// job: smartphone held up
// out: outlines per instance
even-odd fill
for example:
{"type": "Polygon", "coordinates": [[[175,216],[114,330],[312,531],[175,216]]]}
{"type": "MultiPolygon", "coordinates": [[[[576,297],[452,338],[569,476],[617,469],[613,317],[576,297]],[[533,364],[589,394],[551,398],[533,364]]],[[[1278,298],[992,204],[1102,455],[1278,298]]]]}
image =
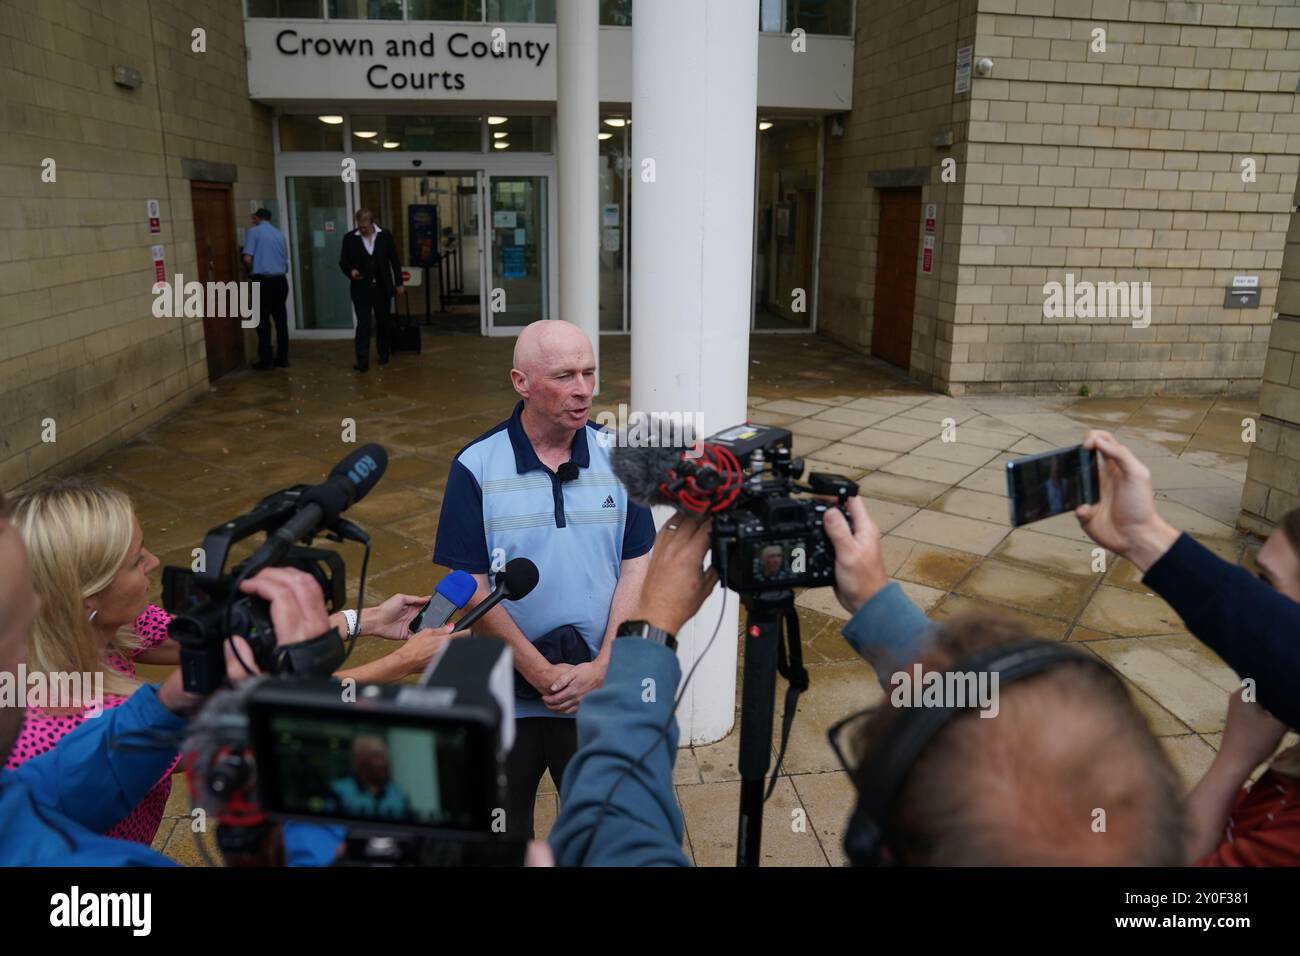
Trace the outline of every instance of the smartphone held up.
{"type": "Polygon", "coordinates": [[[1071,513],[1080,505],[1098,503],[1100,491],[1096,452],[1079,445],[1015,459],[1007,463],[1007,482],[1011,524],[1018,526],[1066,513],[1071,513]]]}

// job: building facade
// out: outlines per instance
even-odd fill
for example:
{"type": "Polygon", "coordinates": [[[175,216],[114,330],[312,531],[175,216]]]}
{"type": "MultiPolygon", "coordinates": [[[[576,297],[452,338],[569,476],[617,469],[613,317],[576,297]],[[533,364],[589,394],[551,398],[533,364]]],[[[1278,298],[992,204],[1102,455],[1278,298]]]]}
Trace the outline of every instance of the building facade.
{"type": "MultiPolygon", "coordinates": [[[[1281,367],[1268,355],[1300,167],[1300,6],[1292,0],[755,0],[759,46],[754,229],[750,232],[754,332],[819,332],[943,392],[1252,393],[1281,367]]],[[[18,0],[0,6],[4,202],[0,210],[0,483],[11,488],[55,466],[74,467],[157,420],[251,355],[249,334],[216,317],[156,318],[150,308],[157,273],[215,280],[239,279],[238,251],[251,210],[265,205],[291,242],[291,335],[348,338],[353,320],[337,253],[360,207],[395,235],[409,279],[400,307],[442,331],[509,336],[536,319],[564,316],[558,285],[555,0],[123,0],[112,7],[72,0],[18,0]]],[[[655,175],[653,156],[638,155],[632,103],[632,0],[600,0],[599,85],[599,327],[610,334],[630,331],[631,177],[655,175]]]]}

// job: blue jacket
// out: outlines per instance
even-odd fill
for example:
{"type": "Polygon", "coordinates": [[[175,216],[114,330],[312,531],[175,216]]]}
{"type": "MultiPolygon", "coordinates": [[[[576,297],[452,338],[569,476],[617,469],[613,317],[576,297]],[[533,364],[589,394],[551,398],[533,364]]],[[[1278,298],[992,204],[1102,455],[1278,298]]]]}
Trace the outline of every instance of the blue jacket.
{"type": "Polygon", "coordinates": [[[181,730],[186,721],[160,704],[154,687],[145,685],[118,707],[106,709],[100,717],[86,722],[60,740],[54,748],[11,771],[0,771],[0,866],[159,866],[174,865],[173,861],[143,845],[100,835],[130,813],[170,767],[178,747],[155,736],[181,730]],[[131,745],[117,749],[109,746],[115,738],[131,745]]]}
{"type": "MultiPolygon", "coordinates": [[[[100,717],[86,722],[61,739],[56,747],[12,770],[0,771],[0,866],[174,866],[176,862],[141,844],[101,835],[133,810],[170,766],[176,755],[175,738],[187,722],[163,706],[153,685],[144,685],[119,707],[106,709],[100,717]]],[[[343,829],[312,824],[286,824],[282,831],[288,865],[317,866],[330,864],[343,838],[343,829]]]]}
{"type": "MultiPolygon", "coordinates": [[[[560,866],[686,866],[690,863],[682,849],[683,823],[671,782],[679,734],[675,718],[670,718],[681,673],[675,653],[663,646],[632,637],[615,640],[604,686],[584,699],[577,716],[580,747],[566,770],[562,783],[562,807],[549,839],[560,866]],[[608,796],[609,803],[597,832],[591,831],[608,796]],[[647,757],[635,771],[628,771],[647,750],[647,757]],[[666,722],[670,731],[659,739],[666,722]]],[[[883,685],[889,675],[917,658],[929,632],[929,621],[893,582],[863,606],[845,628],[845,637],[875,668],[883,685]]]]}

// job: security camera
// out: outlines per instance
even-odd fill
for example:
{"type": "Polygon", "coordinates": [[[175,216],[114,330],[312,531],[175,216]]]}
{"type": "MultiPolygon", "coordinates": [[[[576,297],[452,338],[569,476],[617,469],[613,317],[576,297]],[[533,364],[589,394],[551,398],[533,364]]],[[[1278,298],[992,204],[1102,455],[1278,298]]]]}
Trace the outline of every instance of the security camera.
{"type": "Polygon", "coordinates": [[[411,164],[415,167],[420,167],[422,164],[422,160],[418,159],[413,159],[411,164]]]}
{"type": "Polygon", "coordinates": [[[991,58],[986,57],[978,60],[976,67],[978,75],[986,77],[992,74],[994,64],[991,58]]]}

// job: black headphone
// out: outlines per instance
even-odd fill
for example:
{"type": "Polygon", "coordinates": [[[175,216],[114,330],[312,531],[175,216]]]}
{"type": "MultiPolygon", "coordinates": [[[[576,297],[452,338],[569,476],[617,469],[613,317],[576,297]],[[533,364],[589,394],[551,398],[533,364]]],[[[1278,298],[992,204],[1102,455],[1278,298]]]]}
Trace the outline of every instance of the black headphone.
{"type": "MultiPolygon", "coordinates": [[[[972,710],[970,705],[962,707],[953,706],[908,708],[891,726],[888,737],[868,758],[860,769],[851,773],[860,796],[850,820],[843,844],[846,855],[854,866],[878,866],[884,864],[883,851],[887,847],[897,853],[888,830],[889,812],[915,763],[935,736],[955,718],[972,710]]],[[[998,675],[998,686],[1017,681],[1061,665],[1082,663],[1104,670],[1113,680],[1120,681],[1114,671],[1097,657],[1056,643],[1036,639],[1001,644],[975,654],[947,668],[944,672],[986,673],[998,675]]]]}

